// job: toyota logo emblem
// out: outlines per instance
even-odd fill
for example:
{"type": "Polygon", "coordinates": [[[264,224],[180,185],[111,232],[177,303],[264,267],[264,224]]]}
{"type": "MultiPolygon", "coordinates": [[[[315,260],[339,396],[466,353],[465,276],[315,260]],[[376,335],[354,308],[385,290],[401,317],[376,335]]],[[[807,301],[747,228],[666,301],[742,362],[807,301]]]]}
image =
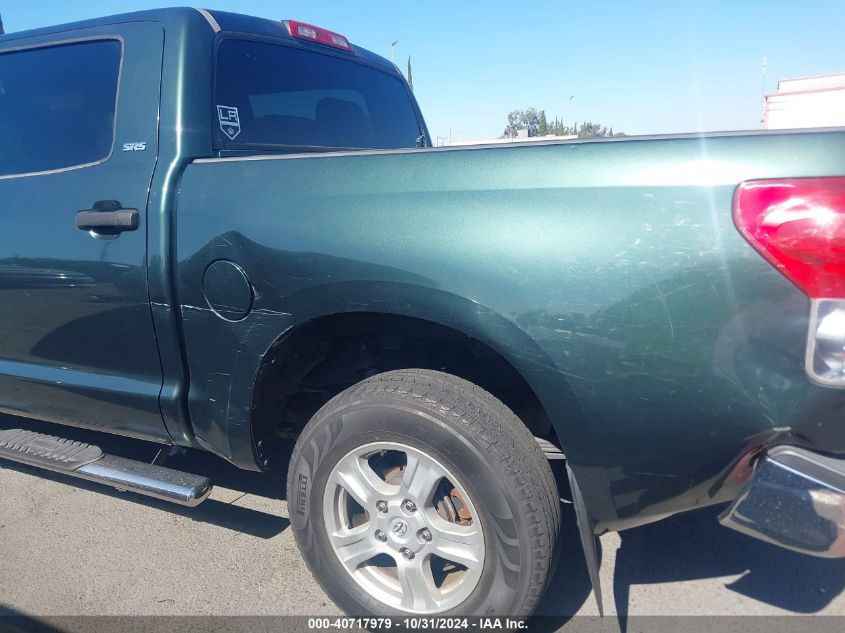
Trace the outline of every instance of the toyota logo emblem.
{"type": "Polygon", "coordinates": [[[401,537],[407,533],[408,527],[406,523],[402,521],[397,521],[392,527],[392,531],[396,536],[401,537]]]}

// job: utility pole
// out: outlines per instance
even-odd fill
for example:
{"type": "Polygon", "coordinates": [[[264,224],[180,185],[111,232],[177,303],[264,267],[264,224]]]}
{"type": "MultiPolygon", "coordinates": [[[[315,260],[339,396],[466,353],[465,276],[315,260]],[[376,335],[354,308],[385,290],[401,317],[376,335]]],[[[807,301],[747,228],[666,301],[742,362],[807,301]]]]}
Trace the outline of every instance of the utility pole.
{"type": "Polygon", "coordinates": [[[761,124],[765,123],[765,108],[766,110],[765,90],[766,78],[768,61],[765,55],[762,60],[761,77],[761,124]]]}
{"type": "Polygon", "coordinates": [[[396,40],[391,43],[391,61],[395,66],[395,58],[394,51],[395,47],[399,42],[399,40],[396,40]]]}

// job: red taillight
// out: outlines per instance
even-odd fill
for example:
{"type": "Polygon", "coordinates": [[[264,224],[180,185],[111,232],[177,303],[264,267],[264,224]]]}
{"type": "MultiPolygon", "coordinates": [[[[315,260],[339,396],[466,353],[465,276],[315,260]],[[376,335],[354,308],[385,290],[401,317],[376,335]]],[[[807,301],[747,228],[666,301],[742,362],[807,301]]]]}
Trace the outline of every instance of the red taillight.
{"type": "Polygon", "coordinates": [[[351,51],[352,47],[346,37],[323,28],[290,19],[287,23],[292,37],[299,39],[308,40],[324,44],[345,50],[351,51]]]}
{"type": "Polygon", "coordinates": [[[811,298],[845,298],[845,177],[823,177],[750,181],[741,184],[734,196],[734,220],[739,230],[752,246],[811,298]]]}

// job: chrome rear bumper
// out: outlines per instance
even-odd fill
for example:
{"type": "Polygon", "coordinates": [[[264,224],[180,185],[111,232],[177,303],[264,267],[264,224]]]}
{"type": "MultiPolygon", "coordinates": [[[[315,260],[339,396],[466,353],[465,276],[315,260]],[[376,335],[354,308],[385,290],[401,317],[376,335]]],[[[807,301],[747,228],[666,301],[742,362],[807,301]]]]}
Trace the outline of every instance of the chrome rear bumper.
{"type": "Polygon", "coordinates": [[[734,502],[720,517],[720,522],[726,526],[773,544],[806,554],[828,558],[845,558],[845,460],[790,446],[779,446],[769,450],[759,462],[753,475],[734,502]]]}

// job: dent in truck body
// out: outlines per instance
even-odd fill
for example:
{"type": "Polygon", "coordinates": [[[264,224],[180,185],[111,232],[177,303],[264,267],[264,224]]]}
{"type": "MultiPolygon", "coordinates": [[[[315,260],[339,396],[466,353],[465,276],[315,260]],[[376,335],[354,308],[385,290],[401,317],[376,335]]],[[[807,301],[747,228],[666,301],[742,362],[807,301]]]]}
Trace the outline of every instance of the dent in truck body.
{"type": "Polygon", "coordinates": [[[191,417],[197,433],[242,465],[250,466],[245,430],[249,425],[251,386],[266,353],[283,332],[325,314],[366,311],[402,314],[451,326],[490,345],[523,375],[551,417],[594,520],[594,530],[622,529],[732,496],[728,474],[742,455],[778,441],[845,451],[845,438],[829,429],[844,393],[812,385],[804,373],[803,358],[809,307],[808,299],[748,247],[731,222],[731,198],[738,183],[751,178],[835,174],[842,168],[844,132],[713,136],[694,138],[558,143],[533,147],[409,150],[199,161],[186,168],[176,217],[178,269],[187,351],[192,363],[191,417]],[[238,323],[226,323],[207,309],[198,290],[202,271],[213,259],[230,259],[242,267],[255,288],[254,312],[238,323]]]}

